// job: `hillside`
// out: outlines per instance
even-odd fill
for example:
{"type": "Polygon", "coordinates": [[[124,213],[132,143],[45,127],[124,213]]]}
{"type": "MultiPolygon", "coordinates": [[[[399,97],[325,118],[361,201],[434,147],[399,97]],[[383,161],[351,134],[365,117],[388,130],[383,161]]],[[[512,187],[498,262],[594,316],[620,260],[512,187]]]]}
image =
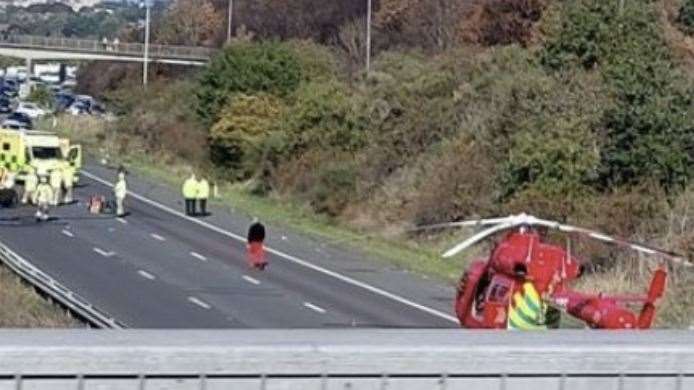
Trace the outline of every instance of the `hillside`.
{"type": "MultiPolygon", "coordinates": [[[[694,253],[693,205],[694,146],[693,87],[687,53],[694,26],[694,2],[629,0],[621,10],[618,3],[599,0],[554,1],[528,0],[472,2],[463,7],[452,1],[382,0],[377,15],[375,62],[369,76],[362,72],[363,28],[359,18],[347,19],[331,39],[297,30],[280,41],[262,39],[274,35],[268,30],[240,29],[236,39],[208,68],[181,81],[176,70],[157,68],[158,81],[146,91],[136,87],[138,69],[96,64],[81,75],[82,89],[99,92],[124,115],[120,122],[100,135],[115,156],[146,152],[158,164],[192,166],[213,172],[218,181],[235,183],[247,193],[326,216],[332,224],[411,247],[439,249],[451,241],[451,235],[413,236],[406,229],[417,225],[481,216],[496,216],[523,211],[672,249],[691,257],[694,253]],[[419,15],[437,15],[430,20],[419,15]]],[[[647,266],[632,254],[602,246],[577,244],[582,257],[595,259],[595,274],[584,283],[587,289],[641,290],[647,266]]],[[[694,300],[689,273],[676,273],[662,324],[690,325],[689,301],[694,300]]],[[[179,0],[170,12],[172,17],[183,10],[187,0],[179,0]]],[[[163,28],[170,40],[185,32],[163,28]]]]}

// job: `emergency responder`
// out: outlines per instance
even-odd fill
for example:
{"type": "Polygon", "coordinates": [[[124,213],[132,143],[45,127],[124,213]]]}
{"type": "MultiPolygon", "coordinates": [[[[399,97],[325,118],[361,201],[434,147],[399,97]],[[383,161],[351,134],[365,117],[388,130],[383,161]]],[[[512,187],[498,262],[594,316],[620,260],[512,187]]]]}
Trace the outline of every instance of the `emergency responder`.
{"type": "Polygon", "coordinates": [[[48,177],[45,175],[40,175],[38,184],[35,192],[35,196],[37,207],[36,218],[37,222],[47,221],[49,217],[49,207],[55,198],[53,191],[53,187],[49,183],[48,177]]]}
{"type": "Polygon", "coordinates": [[[75,170],[73,166],[68,166],[62,171],[63,175],[62,179],[62,183],[64,194],[64,203],[68,204],[72,203],[73,199],[73,195],[74,175],[75,170]]]}
{"type": "Polygon", "coordinates": [[[38,178],[34,169],[30,167],[25,176],[23,196],[22,197],[22,204],[36,204],[36,199],[35,195],[38,183],[38,178]]]}
{"type": "Polygon", "coordinates": [[[125,180],[125,170],[119,170],[118,179],[114,187],[114,194],[116,202],[116,217],[125,217],[124,201],[127,193],[127,184],[125,180]]]}
{"type": "Polygon", "coordinates": [[[186,179],[182,187],[182,193],[185,203],[185,209],[186,215],[190,216],[194,216],[196,213],[196,208],[197,188],[198,184],[195,173],[191,173],[190,178],[186,179]]]}
{"type": "Polygon", "coordinates": [[[199,203],[200,211],[200,216],[207,216],[207,211],[206,207],[210,192],[210,186],[208,181],[202,176],[198,182],[197,181],[197,186],[196,197],[199,203]]]}
{"type": "Polygon", "coordinates": [[[265,227],[261,224],[257,218],[254,218],[249,228],[247,238],[247,251],[249,266],[263,271],[268,265],[265,255],[264,247],[263,245],[265,237],[265,227]]]}
{"type": "Polygon", "coordinates": [[[520,290],[513,294],[508,311],[508,324],[507,328],[511,330],[540,330],[547,329],[545,317],[546,311],[546,306],[532,282],[525,281],[520,290]]]}
{"type": "Polygon", "coordinates": [[[53,169],[49,174],[49,183],[52,189],[53,193],[53,198],[51,201],[51,206],[56,206],[59,204],[61,196],[61,192],[63,176],[61,170],[57,169],[53,169]]]}

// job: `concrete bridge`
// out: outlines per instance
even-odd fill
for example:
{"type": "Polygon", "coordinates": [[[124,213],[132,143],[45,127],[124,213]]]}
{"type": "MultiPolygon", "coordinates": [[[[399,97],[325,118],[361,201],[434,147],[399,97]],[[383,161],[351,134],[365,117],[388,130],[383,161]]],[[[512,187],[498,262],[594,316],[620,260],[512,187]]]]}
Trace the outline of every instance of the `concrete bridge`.
{"type": "MultiPolygon", "coordinates": [[[[30,68],[32,61],[55,60],[121,61],[126,62],[145,62],[145,45],[141,43],[123,43],[115,44],[111,42],[105,44],[101,41],[55,37],[45,37],[22,35],[6,35],[0,37],[0,56],[5,56],[24,59],[30,68]]],[[[201,66],[206,64],[217,51],[217,49],[201,47],[192,47],[150,44],[148,52],[148,62],[193,66],[201,66]]]]}

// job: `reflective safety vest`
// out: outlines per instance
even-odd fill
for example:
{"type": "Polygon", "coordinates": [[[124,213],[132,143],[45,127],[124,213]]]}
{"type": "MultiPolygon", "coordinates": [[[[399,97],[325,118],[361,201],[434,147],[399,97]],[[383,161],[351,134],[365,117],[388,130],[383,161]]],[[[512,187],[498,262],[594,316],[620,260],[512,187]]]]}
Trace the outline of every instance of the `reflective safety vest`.
{"type": "Polygon", "coordinates": [[[189,177],[184,183],[182,189],[183,197],[186,199],[196,199],[197,195],[197,190],[198,192],[197,185],[198,185],[197,180],[192,177],[189,177]]]}
{"type": "Polygon", "coordinates": [[[508,315],[507,328],[511,330],[540,330],[547,329],[545,322],[545,305],[533,284],[529,282],[524,282],[522,289],[514,294],[509,305],[508,315]]]}
{"type": "Polygon", "coordinates": [[[207,199],[209,198],[210,188],[208,181],[206,179],[202,179],[197,182],[197,187],[196,198],[199,199],[207,199]]]}

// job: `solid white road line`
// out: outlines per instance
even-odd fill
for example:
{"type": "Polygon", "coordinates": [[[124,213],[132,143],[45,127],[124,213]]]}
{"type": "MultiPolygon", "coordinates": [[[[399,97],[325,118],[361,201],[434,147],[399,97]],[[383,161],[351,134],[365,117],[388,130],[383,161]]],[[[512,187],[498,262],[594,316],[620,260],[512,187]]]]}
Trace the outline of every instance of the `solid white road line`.
{"type": "Polygon", "coordinates": [[[207,258],[204,256],[196,252],[190,252],[190,255],[195,258],[201,261],[207,261],[207,258]]]}
{"type": "Polygon", "coordinates": [[[74,234],[71,232],[67,230],[62,230],[62,234],[68,237],[74,237],[74,234]]]}
{"type": "Polygon", "coordinates": [[[197,305],[205,309],[209,309],[208,310],[212,307],[210,305],[206,303],[195,297],[191,297],[193,296],[187,298],[192,303],[197,305]]]}
{"type": "Polygon", "coordinates": [[[167,240],[163,237],[155,233],[151,233],[150,236],[151,237],[156,240],[161,241],[165,241],[167,240]]]}
{"type": "Polygon", "coordinates": [[[122,224],[128,224],[128,221],[122,218],[119,217],[115,219],[122,224]]]}
{"type": "Polygon", "coordinates": [[[93,251],[99,254],[104,257],[111,257],[115,255],[115,252],[108,252],[100,248],[94,246],[93,251]]]}
{"type": "Polygon", "coordinates": [[[261,282],[256,279],[251,277],[247,275],[245,275],[244,274],[243,279],[250,283],[255,285],[259,285],[261,282]]]}
{"type": "Polygon", "coordinates": [[[138,274],[147,279],[151,280],[155,280],[155,276],[143,270],[139,270],[138,273],[138,274]]]}
{"type": "MultiPolygon", "coordinates": [[[[266,247],[266,251],[286,260],[332,277],[354,286],[359,287],[373,293],[392,300],[454,323],[458,323],[458,319],[453,316],[435,309],[422,305],[403,297],[336,272],[274,249],[266,247]]],[[[246,238],[228,231],[202,220],[196,219],[155,201],[138,194],[128,191],[128,194],[134,198],[159,209],[209,229],[223,235],[244,243],[246,242],[246,238]]],[[[112,188],[113,184],[84,170],[80,172],[85,176],[112,188]]]]}
{"type": "Polygon", "coordinates": [[[309,302],[304,302],[304,306],[312,310],[322,314],[326,313],[326,310],[313,304],[309,302]]]}

